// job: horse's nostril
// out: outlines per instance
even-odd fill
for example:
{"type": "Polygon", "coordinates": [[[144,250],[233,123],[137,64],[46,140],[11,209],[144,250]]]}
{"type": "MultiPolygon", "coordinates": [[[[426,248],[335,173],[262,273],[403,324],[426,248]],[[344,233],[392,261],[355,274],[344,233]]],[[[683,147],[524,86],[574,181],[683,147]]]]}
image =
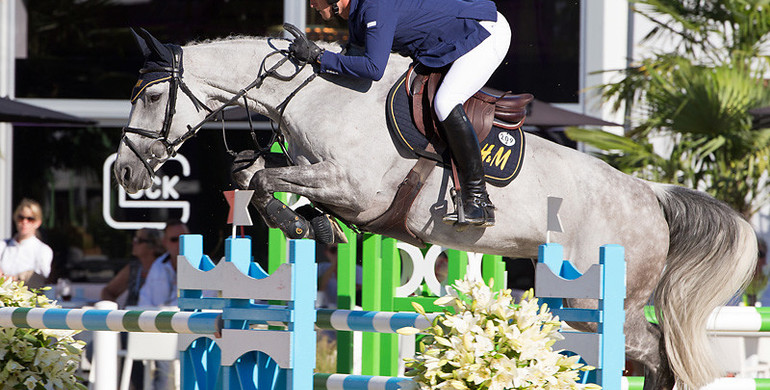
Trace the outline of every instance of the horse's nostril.
{"type": "Polygon", "coordinates": [[[130,180],[131,176],[131,168],[127,166],[123,168],[122,177],[122,179],[125,181],[123,182],[128,182],[130,180]]]}

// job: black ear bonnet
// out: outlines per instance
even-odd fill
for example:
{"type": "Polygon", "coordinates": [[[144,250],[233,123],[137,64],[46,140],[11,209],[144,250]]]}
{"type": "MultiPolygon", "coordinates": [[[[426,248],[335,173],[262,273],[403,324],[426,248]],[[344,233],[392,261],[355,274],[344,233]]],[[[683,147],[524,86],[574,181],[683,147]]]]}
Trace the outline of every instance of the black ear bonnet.
{"type": "Polygon", "coordinates": [[[144,29],[140,28],[136,31],[132,27],[131,31],[135,38],[145,58],[145,62],[143,67],[140,71],[140,76],[131,93],[131,103],[133,104],[148,86],[153,84],[170,80],[176,71],[180,77],[182,72],[181,59],[182,61],[182,49],[179,45],[171,44],[164,44],[159,41],[144,29]]]}

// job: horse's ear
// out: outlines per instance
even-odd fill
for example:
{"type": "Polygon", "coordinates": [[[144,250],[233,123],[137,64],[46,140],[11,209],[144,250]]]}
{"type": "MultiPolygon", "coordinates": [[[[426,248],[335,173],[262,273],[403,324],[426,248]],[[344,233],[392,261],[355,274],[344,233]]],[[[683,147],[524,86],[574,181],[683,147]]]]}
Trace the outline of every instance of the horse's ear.
{"type": "Polygon", "coordinates": [[[149,56],[154,52],[163,57],[169,53],[169,49],[162,43],[146,30],[143,28],[141,28],[137,31],[132,28],[131,30],[135,37],[145,57],[149,56]]]}
{"type": "MultiPolygon", "coordinates": [[[[137,43],[141,50],[144,57],[147,58],[151,53],[150,49],[146,42],[145,38],[138,33],[137,32],[134,28],[130,28],[130,30],[137,43]]],[[[140,28],[140,31],[145,32],[147,32],[145,30],[140,28]]]]}

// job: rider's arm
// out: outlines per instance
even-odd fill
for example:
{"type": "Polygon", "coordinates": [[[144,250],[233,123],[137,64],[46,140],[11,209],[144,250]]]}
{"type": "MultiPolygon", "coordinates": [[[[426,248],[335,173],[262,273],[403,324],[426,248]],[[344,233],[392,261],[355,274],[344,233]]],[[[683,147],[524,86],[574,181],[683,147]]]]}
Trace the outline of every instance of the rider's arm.
{"type": "Polygon", "coordinates": [[[327,51],[321,56],[320,67],[322,73],[333,73],[342,74],[374,80],[378,80],[383,76],[392,48],[396,25],[395,13],[387,12],[378,12],[380,7],[373,7],[364,14],[361,22],[351,20],[350,23],[356,23],[353,27],[365,30],[365,51],[363,56],[349,56],[327,51]]]}

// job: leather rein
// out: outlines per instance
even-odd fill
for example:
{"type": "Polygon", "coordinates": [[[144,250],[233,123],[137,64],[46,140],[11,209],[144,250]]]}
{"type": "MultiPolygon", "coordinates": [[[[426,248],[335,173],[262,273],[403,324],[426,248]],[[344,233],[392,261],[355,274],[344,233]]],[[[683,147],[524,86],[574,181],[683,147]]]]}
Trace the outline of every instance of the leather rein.
{"type": "Polygon", "coordinates": [[[173,53],[172,67],[148,68],[140,68],[140,74],[156,72],[163,72],[172,74],[169,80],[169,97],[166,107],[163,124],[161,130],[151,130],[127,126],[123,128],[122,142],[138,157],[152,177],[155,177],[155,172],[150,164],[153,160],[162,163],[176,155],[176,147],[195,136],[206,122],[217,120],[217,116],[221,116],[224,143],[227,151],[232,157],[237,154],[228,147],[225,133],[223,112],[225,108],[235,105],[238,100],[243,98],[249,121],[249,125],[253,140],[257,148],[256,157],[268,152],[272,144],[277,141],[290,164],[295,165],[284,145],[284,136],[281,129],[285,110],[290,100],[303,88],[317,76],[316,72],[311,75],[278,105],[279,113],[279,119],[277,127],[271,120],[272,136],[270,141],[265,148],[258,144],[245,94],[250,90],[259,87],[265,79],[272,76],[281,81],[289,81],[295,78],[304,68],[308,64],[300,63],[293,74],[286,76],[279,73],[277,69],[290,59],[287,50],[276,49],[265,57],[260,65],[259,72],[255,80],[243,88],[220,107],[212,109],[195,96],[190,89],[184,82],[182,76],[182,49],[180,48],[173,53]],[[177,92],[178,88],[182,90],[192,102],[199,112],[202,108],[209,113],[195,126],[187,125],[187,131],[176,139],[170,141],[169,136],[171,124],[176,110],[177,92]],[[127,137],[130,132],[153,140],[148,149],[150,157],[143,157],[135,143],[127,137]],[[267,59],[278,54],[284,55],[277,63],[267,70],[265,64],[267,59]],[[152,147],[156,142],[162,145],[163,151],[160,155],[156,155],[152,147]]]}

